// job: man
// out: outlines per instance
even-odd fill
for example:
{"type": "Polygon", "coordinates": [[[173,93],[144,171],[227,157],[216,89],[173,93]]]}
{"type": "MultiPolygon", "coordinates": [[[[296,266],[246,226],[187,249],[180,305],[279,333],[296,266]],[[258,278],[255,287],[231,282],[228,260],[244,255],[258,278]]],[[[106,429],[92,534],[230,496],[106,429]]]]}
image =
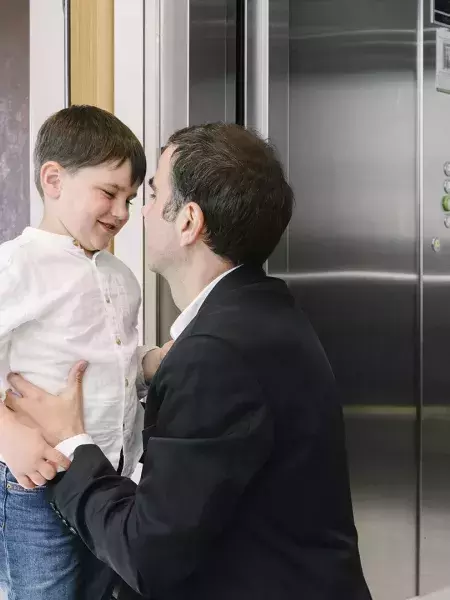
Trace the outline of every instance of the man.
{"type": "Polygon", "coordinates": [[[7,406],[21,414],[30,416],[42,429],[48,441],[72,458],[71,449],[76,448],[70,469],[49,486],[49,495],[55,511],[98,557],[113,568],[132,589],[145,597],[161,600],[367,600],[371,598],[362,574],[351,504],[341,408],[337,400],[334,379],[320,343],[283,282],[266,276],[262,267],[282,236],[292,214],[293,195],[272,148],[254,134],[235,125],[211,124],[180,130],[170,138],[152,182],[152,200],[144,209],[149,267],[165,277],[181,314],[171,329],[174,344],[152,382],[147,401],[144,438],[145,456],[140,485],[119,476],[98,447],[84,433],[81,414],[81,381],[84,364],[77,365],[70,374],[68,388],[56,399],[13,375],[9,382],[24,398],[8,395],[7,406]]]}

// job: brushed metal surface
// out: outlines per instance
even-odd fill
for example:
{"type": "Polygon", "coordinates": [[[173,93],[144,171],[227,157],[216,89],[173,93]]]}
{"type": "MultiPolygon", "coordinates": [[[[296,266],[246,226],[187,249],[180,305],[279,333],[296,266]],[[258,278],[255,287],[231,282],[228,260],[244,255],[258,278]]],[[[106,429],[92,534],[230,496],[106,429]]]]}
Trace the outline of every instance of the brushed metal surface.
{"type": "MultiPolygon", "coordinates": [[[[450,97],[435,90],[435,27],[430,24],[430,0],[248,0],[247,47],[247,111],[251,123],[254,107],[263,114],[269,137],[276,144],[296,193],[297,203],[291,226],[268,264],[268,272],[285,278],[319,334],[333,366],[342,395],[345,412],[353,498],[364,570],[376,600],[404,600],[419,594],[427,594],[450,585],[450,371],[447,366],[448,321],[445,310],[450,304],[450,231],[445,225],[441,202],[444,191],[444,164],[450,160],[450,97]],[[268,41],[262,56],[255,55],[255,35],[268,41]],[[255,73],[267,80],[268,91],[254,85],[255,73]],[[440,239],[440,252],[433,252],[432,239],[440,239]],[[255,30],[257,13],[265,31],[255,30]]],[[[174,126],[217,119],[234,120],[235,2],[218,0],[185,0],[183,15],[172,0],[172,27],[181,33],[171,37],[173,57],[162,63],[162,78],[172,76],[163,111],[174,118],[164,121],[168,136],[174,126]],[[182,60],[180,47],[187,49],[182,60]]],[[[160,287],[160,339],[165,339],[176,314],[167,288],[160,287]]]]}
{"type": "MultiPolygon", "coordinates": [[[[209,121],[234,121],[235,117],[236,45],[236,9],[234,0],[168,0],[162,4],[161,35],[161,141],[163,145],[174,130],[189,125],[198,124],[209,121]]],[[[162,343],[170,338],[170,328],[179,313],[173,302],[169,287],[163,278],[158,277],[158,342],[162,343]]]]}
{"type": "Polygon", "coordinates": [[[450,126],[448,118],[450,111],[450,96],[436,91],[435,83],[436,47],[436,29],[430,22],[430,5],[427,0],[424,4],[424,83],[423,87],[424,171],[424,321],[423,341],[424,361],[423,379],[424,385],[422,477],[422,528],[420,569],[421,581],[421,593],[425,594],[450,585],[450,571],[449,567],[450,545],[450,374],[448,366],[448,355],[450,327],[447,310],[450,305],[450,232],[445,226],[441,202],[444,179],[444,163],[450,159],[450,126]],[[434,237],[440,238],[441,246],[439,254],[432,251],[431,242],[434,237]]]}
{"type": "Polygon", "coordinates": [[[290,3],[289,133],[289,172],[296,194],[297,204],[289,232],[288,269],[284,276],[318,332],[335,371],[346,412],[347,438],[354,504],[364,570],[374,597],[380,600],[402,600],[416,595],[416,521],[417,517],[416,428],[416,351],[418,278],[416,160],[416,42],[417,2],[404,0],[394,2],[372,0],[332,1],[296,0],[290,3]]]}

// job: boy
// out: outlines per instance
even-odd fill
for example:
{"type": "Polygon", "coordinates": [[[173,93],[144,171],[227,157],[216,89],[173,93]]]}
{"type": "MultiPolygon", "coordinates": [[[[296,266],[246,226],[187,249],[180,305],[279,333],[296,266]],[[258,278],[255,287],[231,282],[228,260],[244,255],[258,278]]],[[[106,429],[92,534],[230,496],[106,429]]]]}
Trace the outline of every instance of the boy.
{"type": "MultiPolygon", "coordinates": [[[[36,185],[44,201],[44,217],[39,229],[26,228],[21,236],[0,246],[0,387],[7,387],[5,376],[9,370],[21,372],[31,381],[54,393],[63,387],[71,364],[82,358],[90,363],[84,384],[86,428],[116,469],[126,476],[131,476],[141,455],[142,412],[136,388],[152,377],[162,358],[163,349],[147,351],[137,347],[137,322],[140,299],[139,285],[130,270],[107,250],[108,245],[128,220],[130,205],[145,176],[146,162],[143,148],[132,132],[113,115],[93,106],[72,106],[51,116],[39,131],[34,156],[36,185]]],[[[90,587],[90,600],[109,597],[110,577],[99,577],[103,567],[90,556],[70,530],[64,526],[44,500],[44,484],[55,476],[57,467],[69,467],[65,457],[46,444],[39,431],[17,421],[0,401],[0,589],[8,592],[10,600],[73,600],[86,597],[87,579],[99,579],[95,599],[90,587]]]]}

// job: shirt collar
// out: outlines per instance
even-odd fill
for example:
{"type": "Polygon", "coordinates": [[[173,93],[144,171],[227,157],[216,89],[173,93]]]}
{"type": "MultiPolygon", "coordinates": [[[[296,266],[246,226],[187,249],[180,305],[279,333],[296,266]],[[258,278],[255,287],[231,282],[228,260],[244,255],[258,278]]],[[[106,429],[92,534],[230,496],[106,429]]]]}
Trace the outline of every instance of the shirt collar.
{"type": "Polygon", "coordinates": [[[184,311],[180,314],[171,327],[170,332],[172,339],[175,340],[180,336],[197,315],[199,310],[215,286],[226,276],[239,267],[239,266],[228,270],[220,275],[209,284],[202,291],[184,311]]]}
{"type": "Polygon", "coordinates": [[[21,235],[25,239],[34,240],[58,248],[62,248],[76,252],[85,255],[84,251],[79,242],[75,239],[68,235],[63,235],[49,232],[44,230],[31,227],[26,227],[21,235]]]}

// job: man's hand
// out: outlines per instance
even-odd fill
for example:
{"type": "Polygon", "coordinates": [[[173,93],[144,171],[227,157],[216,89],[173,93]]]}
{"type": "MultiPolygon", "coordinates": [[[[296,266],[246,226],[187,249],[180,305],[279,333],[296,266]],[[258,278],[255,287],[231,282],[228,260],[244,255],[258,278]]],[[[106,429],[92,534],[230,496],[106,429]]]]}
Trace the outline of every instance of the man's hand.
{"type": "Polygon", "coordinates": [[[67,470],[71,462],[63,455],[48,444],[38,429],[26,425],[20,422],[13,413],[5,407],[1,405],[0,418],[0,452],[9,469],[22,487],[29,489],[45,484],[56,476],[58,465],[67,470]]]}
{"type": "Polygon", "coordinates": [[[30,418],[39,428],[48,444],[55,446],[66,439],[84,433],[82,381],[84,373],[87,367],[87,362],[79,361],[70,371],[66,388],[57,396],[48,393],[27,381],[17,374],[9,374],[8,379],[9,384],[23,397],[17,396],[10,392],[7,393],[5,403],[8,408],[15,412],[19,419],[30,418]]]}
{"type": "Polygon", "coordinates": [[[165,344],[160,348],[155,348],[151,350],[144,356],[143,363],[144,376],[146,381],[150,381],[153,377],[158,369],[163,359],[171,348],[174,342],[173,339],[165,344]]]}

